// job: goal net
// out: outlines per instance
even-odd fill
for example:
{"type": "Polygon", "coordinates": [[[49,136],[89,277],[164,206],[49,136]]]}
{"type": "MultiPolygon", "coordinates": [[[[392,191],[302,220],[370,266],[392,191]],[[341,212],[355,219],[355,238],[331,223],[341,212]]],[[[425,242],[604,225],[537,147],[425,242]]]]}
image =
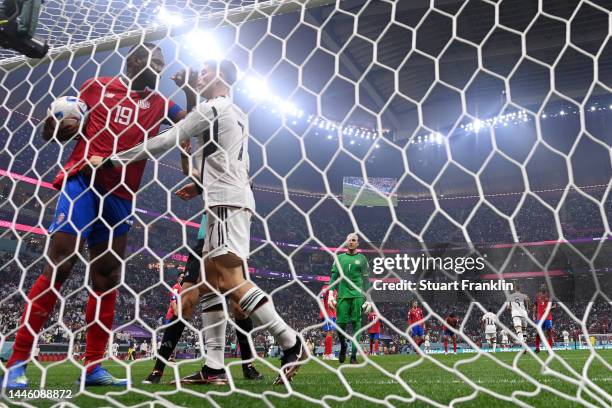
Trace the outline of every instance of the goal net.
{"type": "MultiPolygon", "coordinates": [[[[125,405],[200,406],[203,400],[214,406],[400,405],[414,403],[426,406],[610,406],[612,402],[612,246],[611,219],[612,76],[611,7],[603,0],[554,1],[512,0],[425,1],[391,0],[50,1],[43,3],[37,35],[51,45],[47,57],[34,61],[0,48],[0,350],[3,403],[36,406],[63,403],[76,406],[125,405]],[[228,324],[224,347],[228,385],[188,385],[171,382],[199,370],[208,351],[199,312],[184,321],[186,328],[159,384],[140,384],[153,368],[170,317],[181,311],[172,311],[173,287],[194,249],[205,209],[200,198],[185,201],[175,193],[191,181],[181,170],[182,147],[178,143],[160,158],[149,157],[140,186],[134,189],[124,257],[113,247],[126,223],[101,222],[117,235],[101,253],[98,244],[61,254],[48,229],[73,215],[56,211],[62,185],[53,182],[83,134],[65,143],[41,137],[49,105],[61,96],[76,96],[87,79],[126,75],[126,58],[133,46],[156,43],[165,57],[155,92],[187,109],[186,96],[171,77],[184,68],[201,69],[206,60],[227,58],[240,68],[231,99],[248,116],[250,176],[256,204],[250,229],[249,279],[269,294],[281,317],[299,333],[309,355],[293,382],[273,387],[283,350],[266,329],[248,332],[250,363],[265,376],[263,382],[245,379],[236,317],[225,307],[228,324]],[[104,327],[101,292],[94,290],[95,260],[108,255],[119,259],[116,307],[112,325],[100,330],[110,335],[102,366],[117,378],[129,378],[127,387],[86,387],[83,360],[92,327],[104,327]],[[34,336],[27,368],[28,389],[10,388],[8,364],[19,336],[34,336]],[[67,267],[71,276],[61,285],[33,298],[30,291],[44,269],[58,277],[67,267]],[[56,304],[38,332],[21,318],[38,312],[34,304],[51,296],[56,304]],[[355,231],[368,268],[343,256],[354,253],[347,239],[355,231]],[[334,263],[339,275],[336,309],[328,308],[328,291],[334,263]],[[90,297],[101,301],[90,310],[94,322],[85,321],[90,297]],[[368,276],[354,280],[356,267],[368,276]],[[346,298],[348,288],[362,295],[346,298]]],[[[132,119],[111,109],[103,129],[112,129],[110,121],[132,119]]],[[[172,127],[170,109],[158,118],[162,130],[172,127]]],[[[89,186],[99,197],[117,194],[89,186]]],[[[113,151],[125,149],[118,133],[113,151]]],[[[114,97],[106,88],[98,103],[114,97]]],[[[92,226],[103,215],[96,207],[92,226]]]]}

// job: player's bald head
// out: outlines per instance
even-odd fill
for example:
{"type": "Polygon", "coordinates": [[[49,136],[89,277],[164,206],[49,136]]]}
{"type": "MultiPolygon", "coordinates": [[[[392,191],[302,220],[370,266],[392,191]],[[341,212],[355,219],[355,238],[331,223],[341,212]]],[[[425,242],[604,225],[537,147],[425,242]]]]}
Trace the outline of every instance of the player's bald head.
{"type": "Polygon", "coordinates": [[[359,240],[358,235],[359,234],[352,232],[354,233],[349,233],[346,238],[346,242],[349,242],[353,240],[357,241],[359,240]]]}

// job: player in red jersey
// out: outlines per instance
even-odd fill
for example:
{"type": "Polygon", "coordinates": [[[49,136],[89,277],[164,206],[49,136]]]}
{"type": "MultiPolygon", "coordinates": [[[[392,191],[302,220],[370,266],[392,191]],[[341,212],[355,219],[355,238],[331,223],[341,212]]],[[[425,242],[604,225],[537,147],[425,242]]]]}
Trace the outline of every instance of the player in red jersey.
{"type": "Polygon", "coordinates": [[[177,300],[178,300],[182,290],[182,283],[184,275],[183,273],[179,273],[176,283],[172,287],[171,295],[170,304],[167,311],[164,324],[168,324],[172,322],[178,315],[178,309],[177,300]]]}
{"type": "MultiPolygon", "coordinates": [[[[552,311],[556,306],[550,300],[548,289],[546,284],[542,284],[540,287],[540,291],[536,295],[534,311],[536,314],[536,323],[541,327],[545,334],[550,348],[552,349],[553,341],[553,330],[552,311]]],[[[535,344],[536,347],[535,352],[539,354],[541,341],[539,334],[536,333],[535,344]]]]}
{"type": "MultiPolygon", "coordinates": [[[[61,191],[52,223],[48,231],[51,236],[47,257],[49,261],[28,294],[28,300],[8,363],[9,370],[6,382],[7,388],[26,388],[28,384],[24,368],[30,357],[35,333],[39,332],[53,311],[61,286],[68,278],[84,241],[89,243],[91,290],[87,304],[85,318],[87,325],[85,360],[86,367],[85,385],[126,385],[128,381],[115,379],[99,363],[103,359],[114,317],[116,297],[127,240],[127,233],[132,223],[133,194],[137,191],[146,164],[144,160],[129,165],[125,170],[106,168],[92,172],[87,159],[95,155],[107,156],[116,151],[128,149],[157,134],[162,120],[178,121],[186,116],[186,112],[154,91],[165,64],[161,49],[153,44],[145,43],[131,49],[127,58],[125,75],[114,77],[99,77],[86,80],[80,90],[79,97],[88,107],[86,122],[79,125],[74,119],[64,119],[58,122],[54,117],[47,118],[43,131],[43,139],[65,141],[79,135],[68,160],[52,184],[61,191]]],[[[195,94],[184,87],[189,104],[195,104],[195,94]]]]}
{"type": "Polygon", "coordinates": [[[381,322],[377,315],[375,311],[371,311],[368,315],[368,324],[372,325],[368,328],[370,352],[370,355],[377,354],[379,353],[379,344],[381,328],[381,322]]]}
{"type": "Polygon", "coordinates": [[[418,347],[422,344],[425,328],[424,321],[424,317],[422,309],[418,305],[417,299],[412,302],[412,307],[409,311],[408,316],[408,323],[411,328],[411,334],[418,347]]]}
{"type": "Polygon", "coordinates": [[[451,330],[449,328],[457,329],[459,324],[459,319],[455,314],[451,312],[446,319],[446,323],[448,327],[445,327],[444,332],[444,351],[446,355],[448,352],[448,341],[450,337],[453,342],[453,349],[454,353],[457,353],[457,343],[456,334],[451,330]]]}
{"type": "MultiPolygon", "coordinates": [[[[336,329],[336,310],[330,308],[328,304],[329,290],[329,285],[325,285],[322,289],[320,296],[322,300],[327,316],[327,318],[321,309],[320,314],[320,318],[324,323],[323,327],[323,331],[326,333],[325,338],[324,354],[323,357],[325,359],[333,359],[333,333],[336,329]]],[[[333,293],[338,293],[335,289],[333,293]]]]}

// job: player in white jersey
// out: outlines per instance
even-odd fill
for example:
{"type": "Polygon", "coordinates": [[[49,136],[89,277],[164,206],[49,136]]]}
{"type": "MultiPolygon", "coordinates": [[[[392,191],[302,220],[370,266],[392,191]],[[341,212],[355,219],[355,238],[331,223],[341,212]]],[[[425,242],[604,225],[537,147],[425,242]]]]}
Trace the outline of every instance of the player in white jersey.
{"type": "Polygon", "coordinates": [[[482,320],[483,328],[484,326],[485,339],[489,344],[491,351],[495,352],[496,348],[497,338],[497,334],[496,326],[497,318],[495,314],[489,311],[483,315],[482,320]]]}
{"type": "Polygon", "coordinates": [[[501,342],[502,348],[507,348],[509,344],[508,333],[504,330],[502,330],[501,333],[501,342]]]}
{"type": "Polygon", "coordinates": [[[508,299],[511,310],[513,325],[518,339],[520,343],[524,343],[524,333],[526,333],[527,323],[527,318],[528,316],[527,311],[530,305],[529,298],[527,295],[521,292],[522,288],[520,284],[515,284],[515,291],[509,295],[508,299]]]}
{"type": "Polygon", "coordinates": [[[431,347],[430,338],[429,334],[427,333],[425,336],[424,345],[424,349],[425,353],[429,353],[431,347]]]}
{"type": "Polygon", "coordinates": [[[112,357],[113,357],[117,358],[118,356],[119,344],[114,342],[113,342],[111,347],[112,353],[112,357]]]}
{"type": "Polygon", "coordinates": [[[563,342],[564,340],[564,345],[566,349],[569,349],[570,343],[569,333],[567,330],[563,330],[562,332],[563,342]]]}
{"type": "MultiPolygon", "coordinates": [[[[89,160],[94,167],[101,165],[119,166],[147,158],[151,155],[158,157],[174,147],[194,137],[199,143],[195,158],[199,179],[182,189],[184,199],[192,198],[202,191],[207,215],[207,232],[203,251],[204,259],[203,277],[197,287],[203,299],[203,317],[207,354],[206,364],[201,371],[182,379],[183,383],[228,384],[223,362],[225,338],[226,318],[223,309],[224,298],[217,295],[216,291],[226,294],[240,307],[245,315],[250,317],[256,327],[265,326],[283,350],[282,370],[274,384],[281,384],[295,375],[301,361],[308,358],[298,334],[286,324],[278,314],[268,296],[250,281],[246,279],[246,260],[249,254],[251,216],[256,206],[248,177],[248,119],[230,99],[230,90],[237,77],[237,69],[233,61],[207,61],[198,77],[197,90],[206,101],[201,103],[180,122],[169,130],[129,150],[115,154],[106,160],[100,157],[93,157],[89,160]]],[[[191,305],[182,301],[183,315],[186,308],[194,308],[198,296],[191,305]]]]}

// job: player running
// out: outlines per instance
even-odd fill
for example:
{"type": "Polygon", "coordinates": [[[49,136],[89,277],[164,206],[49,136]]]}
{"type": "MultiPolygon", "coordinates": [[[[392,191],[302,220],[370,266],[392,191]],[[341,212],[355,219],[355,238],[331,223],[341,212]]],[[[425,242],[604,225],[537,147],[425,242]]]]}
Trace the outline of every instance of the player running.
{"type": "Polygon", "coordinates": [[[513,324],[518,339],[520,344],[525,343],[524,333],[526,333],[527,323],[527,317],[528,315],[527,310],[529,310],[530,304],[529,298],[526,294],[522,293],[522,285],[516,283],[515,287],[515,291],[509,295],[508,302],[510,307],[513,324]]]}
{"type": "MultiPolygon", "coordinates": [[[[556,306],[550,300],[548,289],[546,284],[542,284],[540,287],[540,292],[536,293],[535,306],[536,320],[537,324],[542,330],[546,336],[550,348],[552,349],[553,343],[553,330],[552,311],[556,306]]],[[[535,353],[539,353],[540,349],[541,339],[539,333],[536,333],[535,342],[535,353]]]]}
{"type": "Polygon", "coordinates": [[[488,310],[482,317],[482,322],[484,329],[485,336],[485,340],[489,343],[490,351],[495,352],[496,351],[497,337],[497,331],[496,327],[497,317],[495,314],[488,310]]]}
{"type": "MultiPolygon", "coordinates": [[[[145,43],[131,49],[127,58],[125,75],[114,77],[98,77],[87,80],[80,89],[79,98],[89,107],[86,122],[80,125],[76,119],[67,118],[58,122],[53,116],[46,119],[42,138],[65,142],[80,134],[67,161],[52,183],[61,192],[49,232],[51,238],[47,257],[49,261],[30,290],[10,359],[6,362],[9,369],[5,384],[7,388],[26,388],[29,383],[25,375],[26,364],[30,356],[35,335],[39,332],[52,313],[61,287],[70,275],[83,243],[87,241],[90,259],[91,292],[88,299],[85,314],[87,326],[85,353],[85,385],[125,386],[128,381],[114,378],[99,364],[105,353],[114,316],[117,293],[116,287],[120,282],[122,260],[125,254],[128,232],[132,224],[132,211],[134,194],[138,189],[146,164],[145,160],[134,161],[125,169],[101,168],[92,175],[86,159],[93,156],[108,156],[116,149],[121,150],[133,147],[147,138],[157,135],[160,125],[166,117],[175,122],[187,115],[180,107],[154,91],[165,64],[161,49],[153,44],[145,43]]],[[[193,97],[186,90],[187,98],[193,97]]]]}
{"type": "MultiPolygon", "coordinates": [[[[340,343],[339,363],[345,363],[347,347],[345,334],[348,324],[351,323],[353,336],[357,339],[362,323],[362,312],[369,313],[372,307],[371,302],[367,301],[365,295],[369,287],[369,264],[367,259],[363,254],[356,252],[359,245],[357,233],[350,233],[346,239],[347,252],[339,255],[333,265],[330,282],[328,302],[329,306],[337,311],[337,324],[343,332],[338,332],[340,343]],[[337,296],[332,291],[337,288],[337,296]]],[[[354,340],[349,364],[357,364],[357,344],[354,340]]]]}
{"type": "Polygon", "coordinates": [[[370,355],[379,355],[379,344],[381,329],[381,322],[376,312],[372,310],[368,315],[368,324],[372,325],[368,328],[369,340],[370,355]]]}
{"type": "Polygon", "coordinates": [[[448,354],[448,340],[452,338],[453,344],[453,351],[456,355],[457,351],[457,343],[456,334],[449,328],[458,329],[459,325],[459,318],[452,312],[447,316],[446,321],[447,327],[444,328],[444,350],[445,354],[448,354]]]}
{"type": "Polygon", "coordinates": [[[413,300],[411,308],[408,313],[408,322],[410,333],[418,348],[422,344],[424,340],[423,336],[425,331],[424,317],[422,309],[418,305],[418,300],[413,300]]]}
{"type": "MultiPolygon", "coordinates": [[[[150,155],[159,156],[178,144],[196,137],[200,144],[195,157],[200,178],[183,189],[186,198],[192,198],[203,190],[207,222],[206,236],[203,251],[205,255],[204,265],[198,287],[203,303],[204,336],[206,340],[207,360],[201,371],[183,379],[185,383],[201,383],[224,384],[228,382],[224,367],[224,355],[225,333],[227,322],[223,308],[224,299],[219,294],[226,295],[241,308],[245,316],[250,316],[256,327],[264,327],[273,334],[283,350],[282,371],[274,384],[282,384],[284,379],[291,380],[298,371],[299,363],[308,357],[295,330],[291,329],[278,314],[268,296],[250,281],[246,279],[246,260],[249,254],[251,217],[256,208],[248,176],[248,119],[230,99],[230,90],[237,78],[237,68],[232,61],[207,61],[198,77],[197,88],[205,102],[200,103],[186,118],[170,130],[144,144],[112,156],[109,160],[104,161],[101,157],[91,158],[92,165],[106,167],[118,165],[127,165],[150,155]]],[[[196,304],[183,304],[183,314],[186,306],[193,308],[196,304]]]]}
{"type": "MultiPolygon", "coordinates": [[[[324,349],[323,359],[328,360],[333,359],[334,356],[333,351],[333,333],[336,329],[336,310],[329,307],[328,299],[329,297],[329,285],[326,285],[322,288],[320,297],[321,297],[325,310],[325,314],[320,310],[320,318],[324,323],[322,330],[325,332],[324,349]]],[[[337,295],[337,291],[334,291],[333,297],[337,295]]]]}

